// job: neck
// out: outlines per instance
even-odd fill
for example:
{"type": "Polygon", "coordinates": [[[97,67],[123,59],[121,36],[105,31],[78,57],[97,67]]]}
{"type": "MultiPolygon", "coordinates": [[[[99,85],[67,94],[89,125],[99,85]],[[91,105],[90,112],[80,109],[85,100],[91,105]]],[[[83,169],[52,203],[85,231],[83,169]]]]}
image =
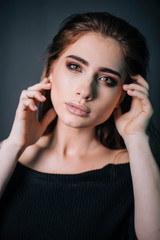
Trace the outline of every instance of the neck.
{"type": "Polygon", "coordinates": [[[101,145],[99,141],[96,139],[95,128],[96,127],[82,128],[76,128],[70,127],[66,125],[58,118],[54,133],[53,144],[54,148],[60,157],[63,158],[78,156],[82,157],[88,155],[86,154],[92,153],[101,145]]]}

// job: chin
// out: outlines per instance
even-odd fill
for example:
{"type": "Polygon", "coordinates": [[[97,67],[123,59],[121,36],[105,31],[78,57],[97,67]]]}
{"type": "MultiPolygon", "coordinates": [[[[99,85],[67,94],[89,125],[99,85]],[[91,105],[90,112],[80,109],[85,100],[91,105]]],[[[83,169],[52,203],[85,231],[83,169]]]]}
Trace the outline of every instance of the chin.
{"type": "Polygon", "coordinates": [[[91,120],[87,119],[88,118],[83,118],[78,116],[70,115],[70,116],[66,113],[62,114],[57,114],[60,121],[64,123],[63,124],[69,127],[74,128],[84,128],[91,127],[92,125],[92,124],[91,120]]]}
{"type": "Polygon", "coordinates": [[[80,120],[82,119],[77,120],[79,119],[63,119],[63,121],[62,119],[63,123],[69,127],[76,128],[86,128],[91,126],[91,124],[84,119],[80,120]]]}

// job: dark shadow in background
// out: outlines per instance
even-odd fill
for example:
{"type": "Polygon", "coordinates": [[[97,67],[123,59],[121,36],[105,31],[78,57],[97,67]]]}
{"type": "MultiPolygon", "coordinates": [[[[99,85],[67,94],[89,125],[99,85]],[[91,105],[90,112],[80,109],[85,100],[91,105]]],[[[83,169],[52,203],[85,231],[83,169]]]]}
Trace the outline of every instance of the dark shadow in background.
{"type": "Polygon", "coordinates": [[[83,0],[77,1],[73,0],[67,1],[53,1],[15,0],[1,0],[0,3],[0,85],[0,101],[1,105],[0,118],[0,140],[1,140],[7,137],[10,131],[21,91],[29,86],[38,82],[40,78],[45,62],[45,51],[48,45],[57,31],[62,20],[69,15],[73,13],[77,13],[89,11],[107,11],[120,17],[123,18],[136,27],[144,34],[147,40],[150,51],[150,72],[149,76],[150,86],[150,95],[152,104],[155,111],[153,118],[156,126],[160,131],[160,79],[159,75],[160,63],[160,34],[159,30],[160,16],[159,12],[160,8],[158,1],[154,0],[141,1],[137,0],[103,0],[89,1],[83,0]]]}

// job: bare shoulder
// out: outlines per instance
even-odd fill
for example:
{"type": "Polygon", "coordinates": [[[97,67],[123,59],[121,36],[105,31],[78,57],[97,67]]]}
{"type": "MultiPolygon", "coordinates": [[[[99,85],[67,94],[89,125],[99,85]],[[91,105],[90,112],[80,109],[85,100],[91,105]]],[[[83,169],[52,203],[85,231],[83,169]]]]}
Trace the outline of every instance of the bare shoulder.
{"type": "Polygon", "coordinates": [[[114,155],[114,159],[113,163],[118,164],[129,163],[129,155],[127,150],[125,149],[117,149],[119,150],[115,150],[114,155]]]}
{"type": "Polygon", "coordinates": [[[40,150],[41,150],[45,149],[49,141],[50,137],[51,136],[42,136],[35,144],[27,147],[21,156],[18,161],[23,164],[26,164],[33,160],[34,158],[38,152],[40,150]]]}
{"type": "Polygon", "coordinates": [[[102,160],[106,165],[106,160],[108,163],[117,164],[129,163],[129,158],[128,151],[125,149],[110,149],[105,147],[101,147],[101,154],[98,155],[98,159],[100,158],[104,160],[102,160]]]}

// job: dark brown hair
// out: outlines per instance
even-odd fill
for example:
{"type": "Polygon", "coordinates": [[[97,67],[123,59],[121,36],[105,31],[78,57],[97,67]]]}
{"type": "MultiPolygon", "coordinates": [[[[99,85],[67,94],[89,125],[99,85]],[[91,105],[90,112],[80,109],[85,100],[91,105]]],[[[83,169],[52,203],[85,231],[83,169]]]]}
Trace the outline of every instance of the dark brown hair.
{"type": "MultiPolygon", "coordinates": [[[[41,78],[48,77],[51,66],[54,61],[59,58],[59,57],[67,47],[77,41],[80,37],[89,32],[94,32],[99,34],[105,38],[110,37],[118,41],[121,47],[123,55],[125,60],[126,66],[126,82],[131,83],[132,81],[129,75],[135,75],[139,74],[146,79],[147,72],[149,53],[146,42],[144,37],[136,28],[132,26],[128,23],[120,18],[105,12],[88,12],[90,13],[76,14],[72,15],[67,18],[63,21],[57,34],[54,38],[48,49],[48,58],[47,62],[46,67],[41,78]]],[[[125,145],[115,126],[114,119],[112,114],[107,121],[95,127],[96,133],[102,144],[107,147],[112,149],[121,148],[125,148],[125,145]]],[[[46,91],[46,95],[47,99],[43,104],[40,104],[39,113],[39,119],[43,119],[42,118],[48,109],[52,107],[50,96],[50,91],[46,91]]],[[[121,104],[121,108],[123,113],[128,111],[130,109],[131,101],[131,97],[126,94],[124,99],[121,104]]],[[[57,117],[48,127],[45,134],[51,133],[56,125],[57,117]]]]}

